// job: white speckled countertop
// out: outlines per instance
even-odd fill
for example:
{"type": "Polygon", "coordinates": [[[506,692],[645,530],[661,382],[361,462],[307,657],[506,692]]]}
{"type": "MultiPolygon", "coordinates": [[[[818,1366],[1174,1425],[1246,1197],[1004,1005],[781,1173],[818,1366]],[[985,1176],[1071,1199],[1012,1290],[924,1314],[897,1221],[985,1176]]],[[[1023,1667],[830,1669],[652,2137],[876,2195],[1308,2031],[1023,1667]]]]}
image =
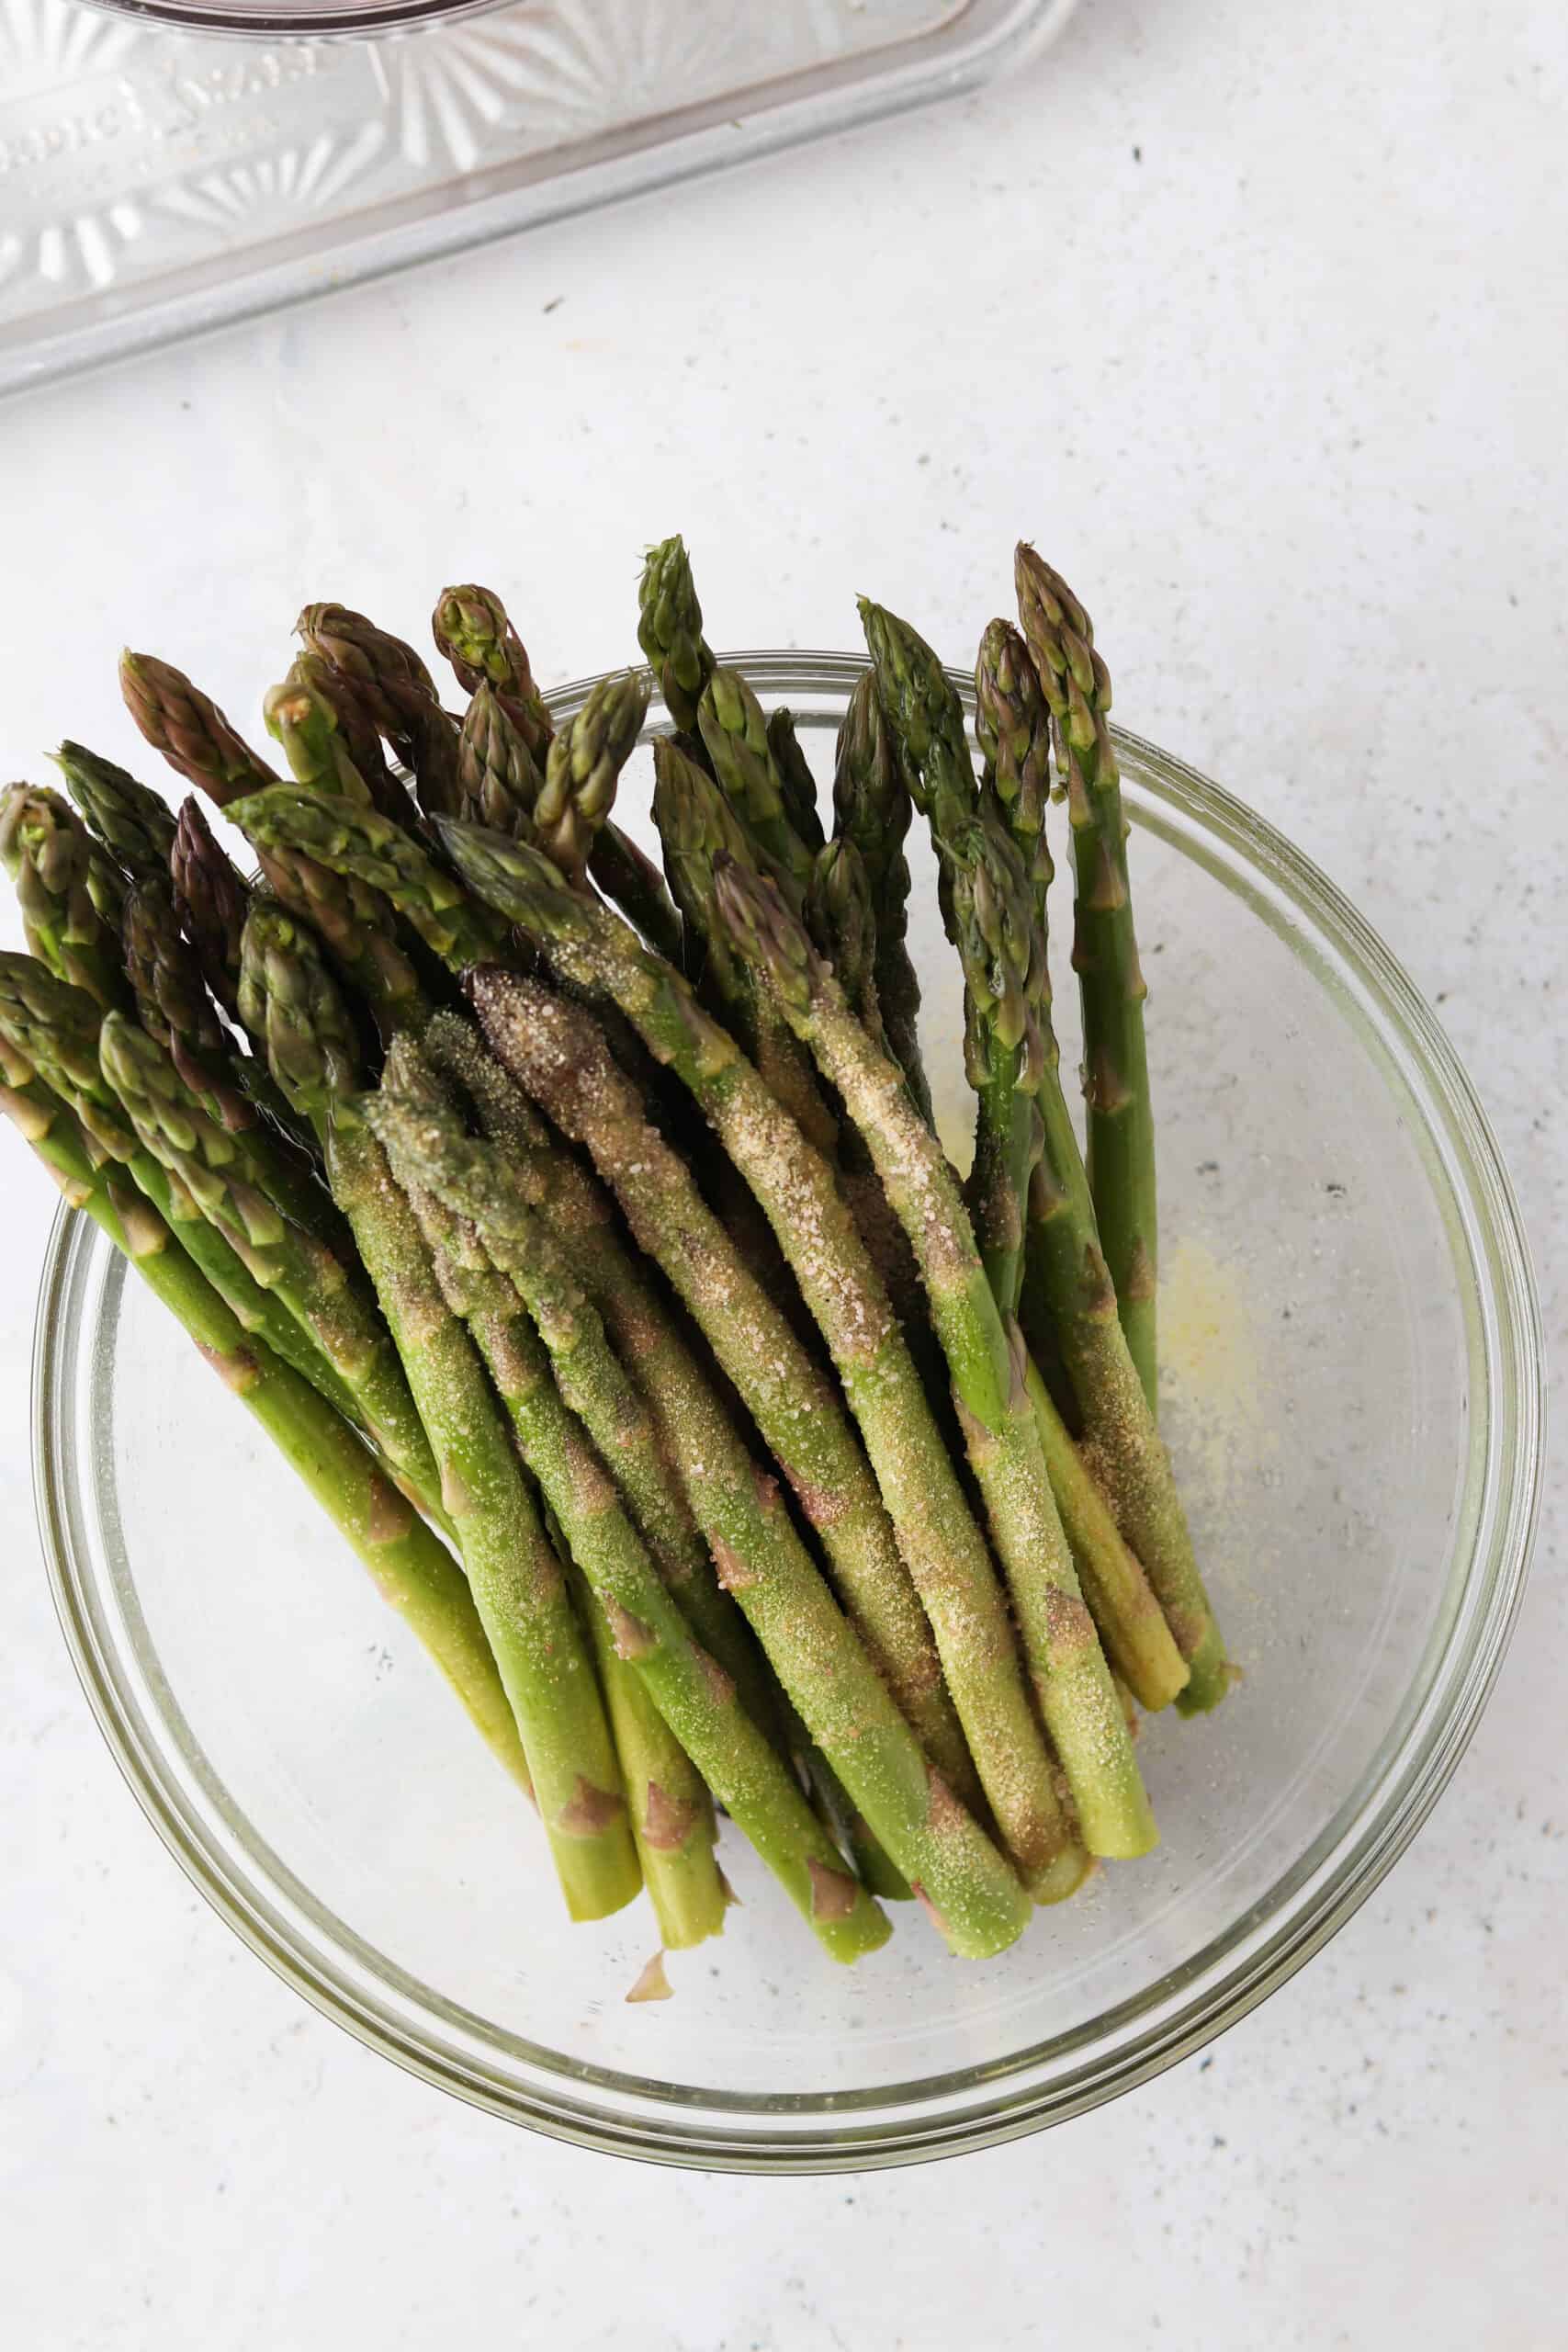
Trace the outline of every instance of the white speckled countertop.
{"type": "MultiPolygon", "coordinates": [[[[127,633],[162,647],[243,708],[306,593],[363,603],[412,629],[444,577],[525,582],[529,644],[543,675],[582,673],[625,650],[604,624],[647,538],[683,528],[729,641],[852,642],[852,590],[872,583],[962,648],[997,601],[1011,537],[1028,528],[1091,594],[1125,720],[1256,801],[1344,885],[1440,1006],[1496,1123],[1532,1229],[1551,1342],[1568,1320],[1563,911],[1568,888],[1568,579],[1562,481],[1568,21],[1552,1],[1088,0],[1058,49],[994,95],[575,223],[6,408],[0,442],[6,772],[69,732],[119,746],[112,655],[127,633]]],[[[512,2132],[408,2079],[313,2015],[237,1944],[162,1852],[110,1764],[69,1670],[37,1561],[24,1449],[32,1292],[52,1198],[18,1149],[0,1159],[0,1414],[11,1442],[0,1489],[7,1704],[0,1720],[0,2221],[10,2340],[28,2352],[306,2352],[501,2340],[682,2352],[1093,2344],[1097,2352],[1352,2346],[1543,2352],[1561,2345],[1568,2056],[1560,1966],[1568,1867],[1560,1472],[1518,1638],[1470,1758],[1414,1849],[1325,1953],[1201,2059],[1048,2138],[909,2175],[780,2183],[685,2177],[594,2158],[512,2132]]]]}

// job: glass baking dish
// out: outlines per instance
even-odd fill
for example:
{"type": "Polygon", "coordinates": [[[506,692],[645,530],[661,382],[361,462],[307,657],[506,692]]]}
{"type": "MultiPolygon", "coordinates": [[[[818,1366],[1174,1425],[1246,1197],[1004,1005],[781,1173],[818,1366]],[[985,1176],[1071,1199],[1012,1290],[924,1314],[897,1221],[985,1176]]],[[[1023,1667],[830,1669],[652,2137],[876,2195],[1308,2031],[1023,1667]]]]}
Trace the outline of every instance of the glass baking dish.
{"type": "Polygon", "coordinates": [[[27,386],[796,141],[972,86],[1044,42],[1069,17],[1074,0],[771,0],[767,8],[701,0],[525,0],[398,38],[336,41],[212,38],[61,0],[0,0],[0,390],[27,386]]]}

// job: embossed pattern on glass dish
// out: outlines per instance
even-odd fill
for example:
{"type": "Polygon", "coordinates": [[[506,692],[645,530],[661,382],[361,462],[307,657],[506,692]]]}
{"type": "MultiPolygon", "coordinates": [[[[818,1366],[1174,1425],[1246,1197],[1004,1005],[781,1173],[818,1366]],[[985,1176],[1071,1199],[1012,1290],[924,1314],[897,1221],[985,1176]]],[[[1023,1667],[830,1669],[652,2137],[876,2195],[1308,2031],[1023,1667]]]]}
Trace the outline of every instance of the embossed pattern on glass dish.
{"type": "Polygon", "coordinates": [[[771,0],[767,7],[698,0],[529,0],[401,39],[338,43],[198,38],[60,0],[0,0],[0,387],[27,382],[471,242],[961,85],[1066,18],[1072,0],[771,0]]]}

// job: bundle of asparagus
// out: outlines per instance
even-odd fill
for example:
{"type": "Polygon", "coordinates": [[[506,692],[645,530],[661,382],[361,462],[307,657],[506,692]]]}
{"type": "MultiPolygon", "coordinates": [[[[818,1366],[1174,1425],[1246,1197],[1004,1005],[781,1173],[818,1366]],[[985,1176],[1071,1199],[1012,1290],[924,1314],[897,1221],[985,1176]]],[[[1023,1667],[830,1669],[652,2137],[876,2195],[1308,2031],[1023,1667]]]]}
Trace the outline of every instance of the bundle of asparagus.
{"type": "Polygon", "coordinates": [[[0,851],[17,886],[30,954],[0,956],[0,1100],[25,1138],[164,1300],[318,1496],[537,1809],[570,1916],[602,1918],[647,1888],[668,1948],[720,1932],[729,1894],[715,1852],[719,1811],[750,1841],[831,1956],[850,1962],[886,1939],[886,1902],[918,1897],[953,1953],[995,1955],[1104,1860],[1141,1856],[1157,1837],[1133,1745],[1138,1710],[1212,1708],[1231,1679],[1156,1421],[1155,1171],[1143,1003],[1106,671],[1082,605],[1030,548],[1017,551],[1018,617],[986,629],[976,668],[977,773],[959,697],[930,646],[882,606],[862,605],[870,658],[840,729],[829,827],[793,723],[709,650],[684,546],[674,538],[648,556],[637,634],[673,727],[653,744],[662,875],[611,820],[618,781],[646,722],[649,673],[608,679],[558,730],[499,598],[468,584],[438,599],[433,634],[469,701],[454,715],[417,651],[341,605],[305,608],[301,653],[262,707],[288,774],[276,774],[197,686],[160,659],[126,653],[121,685],[141,733],[239,828],[260,869],[244,879],[192,798],[177,812],[122,768],[73,742],[56,755],[72,797],[18,784],[0,802],[0,851]],[[962,966],[976,1148],[962,1180],[934,1131],[907,929],[906,832],[917,814],[931,828],[943,924],[962,966]],[[1052,794],[1067,802],[1086,1047],[1087,1161],[1061,1084],[1047,959],[1052,794]]]}

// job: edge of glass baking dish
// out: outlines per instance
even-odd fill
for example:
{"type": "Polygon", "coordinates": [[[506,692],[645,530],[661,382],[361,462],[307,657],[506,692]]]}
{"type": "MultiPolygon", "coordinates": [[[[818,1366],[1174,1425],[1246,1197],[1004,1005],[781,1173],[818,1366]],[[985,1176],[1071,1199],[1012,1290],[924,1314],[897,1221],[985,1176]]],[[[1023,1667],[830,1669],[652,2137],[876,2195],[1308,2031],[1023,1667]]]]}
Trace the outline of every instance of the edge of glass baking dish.
{"type": "MultiPolygon", "coordinates": [[[[806,70],[767,74],[767,56],[752,51],[728,85],[692,104],[657,106],[540,152],[519,130],[514,152],[495,151],[495,107],[516,104],[519,73],[507,87],[505,40],[529,39],[535,62],[555,21],[575,37],[572,7],[500,9],[390,41],[256,45],[184,33],[51,0],[0,0],[0,61],[8,37],[25,63],[28,40],[60,76],[29,122],[25,74],[0,76],[0,391],[25,389],[640,193],[973,88],[1039,50],[1065,26],[1075,0],[964,0],[919,33],[829,55],[836,17],[848,28],[865,0],[802,0],[824,61],[806,70]],[[438,182],[367,201],[342,142],[329,157],[302,141],[285,153],[224,154],[224,138],[254,119],[253,99],[284,112],[316,75],[347,80],[345,121],[397,113],[396,136],[446,144],[453,166],[438,182]],[[188,137],[194,161],[178,187],[193,257],[138,284],[120,279],[114,256],[166,222],[169,205],[139,220],[135,177],[127,183],[115,91],[129,86],[128,56],[141,76],[150,41],[200,60],[201,73],[167,76],[171,113],[151,134],[166,141],[188,137]],[[94,198],[33,232],[4,200],[12,170],[23,215],[28,164],[57,162],[62,138],[94,198]],[[7,317],[6,287],[29,267],[62,288],[59,301],[7,317]],[[281,192],[299,219],[289,232],[246,242],[247,210],[279,207],[281,192]],[[61,118],[59,90],[83,93],[83,112],[61,118]]],[[[592,117],[592,60],[562,51],[548,68],[577,78],[585,119],[592,117]]],[[[647,66],[644,88],[680,63],[679,54],[647,66]]],[[[674,0],[654,0],[665,45],[674,0]]]]}

